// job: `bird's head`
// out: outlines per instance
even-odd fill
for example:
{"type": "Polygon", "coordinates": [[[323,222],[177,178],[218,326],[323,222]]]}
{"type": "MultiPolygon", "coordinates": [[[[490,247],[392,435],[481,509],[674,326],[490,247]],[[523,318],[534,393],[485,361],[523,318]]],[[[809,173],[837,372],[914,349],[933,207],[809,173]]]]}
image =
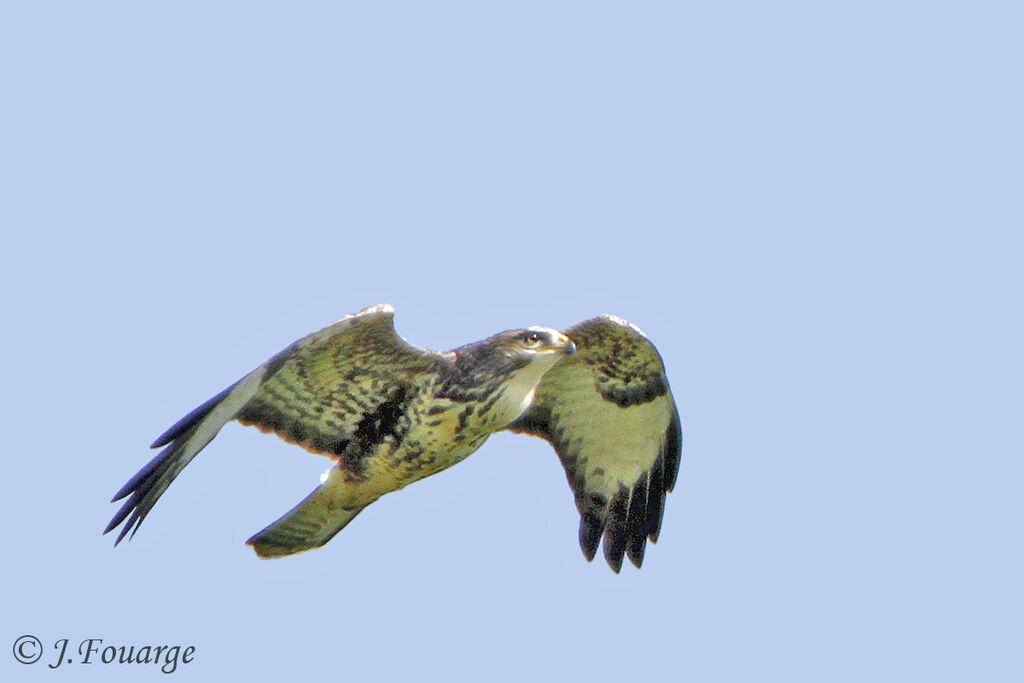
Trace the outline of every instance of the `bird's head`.
{"type": "Polygon", "coordinates": [[[492,378],[519,374],[528,367],[533,370],[521,376],[536,385],[542,375],[560,359],[576,352],[576,345],[567,335],[550,328],[539,326],[501,332],[481,341],[456,349],[457,365],[456,375],[460,383],[470,386],[483,384],[492,378]]]}
{"type": "Polygon", "coordinates": [[[526,328],[501,332],[470,347],[471,352],[459,358],[461,382],[471,386],[489,386],[488,396],[481,400],[486,407],[480,423],[488,430],[499,429],[520,416],[531,405],[542,377],[561,359],[577,351],[575,344],[567,335],[547,327],[533,326],[526,328]]]}
{"type": "Polygon", "coordinates": [[[505,331],[492,338],[492,342],[505,353],[512,357],[519,357],[530,362],[541,357],[549,358],[553,361],[564,355],[576,353],[576,347],[573,341],[566,335],[556,330],[541,326],[532,326],[522,329],[505,331]]]}

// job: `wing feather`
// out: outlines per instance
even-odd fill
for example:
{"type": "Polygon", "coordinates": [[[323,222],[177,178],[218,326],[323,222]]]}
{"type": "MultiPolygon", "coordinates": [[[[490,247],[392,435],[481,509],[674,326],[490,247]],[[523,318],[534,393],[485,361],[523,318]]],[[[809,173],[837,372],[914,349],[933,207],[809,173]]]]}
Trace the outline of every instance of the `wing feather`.
{"type": "Polygon", "coordinates": [[[552,443],[564,467],[581,516],[579,539],[583,554],[591,560],[603,538],[605,559],[613,570],[619,572],[624,555],[640,568],[647,540],[656,541],[660,530],[666,492],[672,491],[678,471],[681,451],[681,428],[661,357],[651,342],[634,326],[614,316],[605,315],[580,323],[565,331],[575,342],[579,352],[560,361],[543,378],[531,407],[508,428],[540,436],[552,443]]]}
{"type": "Polygon", "coordinates": [[[113,501],[128,498],[103,533],[108,533],[126,521],[115,543],[136,530],[175,477],[210,442],[227,422],[233,419],[275,433],[310,450],[336,457],[362,426],[367,428],[368,414],[378,421],[388,415],[386,403],[397,395],[408,398],[411,385],[425,381],[449,361],[447,355],[411,345],[397,334],[393,324],[394,308],[380,304],[348,316],[293,343],[227,389],[189,413],[158,438],[152,446],[165,448],[115,494],[113,501]]]}
{"type": "Polygon", "coordinates": [[[360,316],[357,324],[344,326],[340,331],[327,328],[296,344],[298,348],[280,360],[280,368],[265,381],[260,391],[235,417],[238,421],[278,435],[313,452],[339,458],[349,441],[358,433],[381,427],[369,424],[367,417],[385,421],[451,361],[449,355],[413,346],[398,336],[393,327],[393,309],[360,316]]]}

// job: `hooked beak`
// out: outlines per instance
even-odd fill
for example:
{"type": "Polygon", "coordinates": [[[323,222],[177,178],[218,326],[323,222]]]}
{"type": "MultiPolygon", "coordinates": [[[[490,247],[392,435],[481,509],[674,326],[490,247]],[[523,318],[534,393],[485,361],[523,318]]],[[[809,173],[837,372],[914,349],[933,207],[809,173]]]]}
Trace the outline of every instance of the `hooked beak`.
{"type": "Polygon", "coordinates": [[[564,339],[564,344],[562,350],[565,355],[571,355],[577,353],[577,348],[575,344],[572,339],[567,336],[563,335],[564,339]]]}

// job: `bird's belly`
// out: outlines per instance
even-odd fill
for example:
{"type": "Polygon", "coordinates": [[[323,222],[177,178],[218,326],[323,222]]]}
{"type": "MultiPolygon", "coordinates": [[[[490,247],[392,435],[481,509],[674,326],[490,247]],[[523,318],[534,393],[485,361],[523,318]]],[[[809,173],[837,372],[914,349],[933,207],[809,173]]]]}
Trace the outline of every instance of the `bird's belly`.
{"type": "Polygon", "coordinates": [[[390,435],[374,447],[372,455],[362,460],[367,466],[360,472],[350,472],[349,482],[359,490],[359,498],[371,501],[382,495],[444,470],[460,462],[478,449],[490,435],[518,417],[530,404],[535,392],[535,384],[510,382],[496,390],[492,399],[480,402],[436,401],[420,403],[409,416],[408,429],[400,435],[390,435]]]}
{"type": "Polygon", "coordinates": [[[407,471],[420,473],[424,476],[438,472],[460,462],[478,449],[486,440],[490,432],[465,426],[460,429],[458,425],[449,423],[435,427],[427,427],[417,431],[398,450],[401,454],[400,458],[407,471]]]}
{"type": "Polygon", "coordinates": [[[368,467],[358,476],[350,477],[350,484],[359,490],[358,498],[369,502],[386,493],[396,490],[455,465],[477,450],[486,440],[490,433],[469,428],[464,422],[461,429],[456,415],[453,419],[433,420],[433,424],[419,423],[412,427],[401,440],[387,439],[376,447],[375,452],[367,461],[368,467]]]}

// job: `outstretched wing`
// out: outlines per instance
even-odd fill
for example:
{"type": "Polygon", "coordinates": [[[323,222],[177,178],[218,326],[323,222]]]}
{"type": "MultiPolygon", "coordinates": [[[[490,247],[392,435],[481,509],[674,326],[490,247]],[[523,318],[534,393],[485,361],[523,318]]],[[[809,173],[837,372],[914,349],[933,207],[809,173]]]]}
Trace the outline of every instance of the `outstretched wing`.
{"type": "Polygon", "coordinates": [[[581,517],[579,540],[586,558],[592,560],[603,536],[605,558],[614,571],[619,571],[625,553],[636,566],[641,567],[647,538],[656,542],[662,519],[665,494],[673,489],[679,466],[682,436],[678,416],[660,356],[654,346],[636,327],[617,317],[605,315],[582,322],[565,331],[577,345],[577,353],[560,361],[544,375],[532,405],[509,429],[541,436],[553,445],[565,467],[581,517]]]}
{"type": "MultiPolygon", "coordinates": [[[[114,495],[113,501],[129,497],[103,533],[109,532],[127,520],[115,543],[134,532],[173,480],[231,418],[275,433],[314,452],[338,458],[351,438],[361,437],[372,440],[382,421],[393,420],[395,411],[449,361],[447,355],[413,346],[398,336],[393,325],[394,309],[388,305],[378,305],[353,314],[297,341],[221,393],[192,411],[158,438],[151,447],[166,447],[114,495]]],[[[341,463],[343,467],[358,467],[360,463],[341,463]]]]}

